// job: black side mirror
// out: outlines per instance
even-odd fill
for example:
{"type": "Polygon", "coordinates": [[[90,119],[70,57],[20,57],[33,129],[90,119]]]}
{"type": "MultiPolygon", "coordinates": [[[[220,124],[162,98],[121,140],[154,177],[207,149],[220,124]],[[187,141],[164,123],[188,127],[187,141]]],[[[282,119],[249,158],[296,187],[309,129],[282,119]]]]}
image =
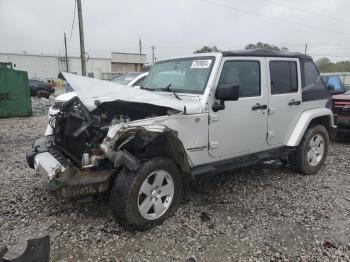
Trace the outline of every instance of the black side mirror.
{"type": "Polygon", "coordinates": [[[215,103],[212,108],[214,112],[216,112],[220,110],[223,110],[225,107],[224,101],[235,101],[239,99],[239,85],[237,84],[222,84],[218,86],[216,90],[215,97],[218,100],[220,100],[220,103],[215,103]]]}

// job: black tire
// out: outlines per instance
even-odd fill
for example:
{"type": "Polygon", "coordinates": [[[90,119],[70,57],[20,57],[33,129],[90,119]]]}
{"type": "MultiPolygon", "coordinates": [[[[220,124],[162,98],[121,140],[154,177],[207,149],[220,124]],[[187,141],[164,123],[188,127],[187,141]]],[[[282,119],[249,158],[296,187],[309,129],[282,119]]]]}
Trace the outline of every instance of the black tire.
{"type": "Polygon", "coordinates": [[[321,125],[317,125],[309,128],[304,135],[296,151],[289,155],[288,157],[290,168],[295,171],[305,175],[311,175],[317,173],[320,169],[324,163],[328,153],[329,141],[329,137],[327,129],[321,125]],[[318,163],[317,165],[313,166],[310,164],[307,158],[307,153],[311,139],[313,139],[317,134],[323,137],[324,143],[324,151],[322,159],[318,163]]]}
{"type": "Polygon", "coordinates": [[[110,198],[110,204],[112,213],[118,222],[130,230],[144,230],[162,223],[174,214],[180,203],[183,191],[183,181],[180,170],[172,160],[162,157],[156,157],[143,163],[137,172],[132,172],[125,168],[123,168],[120,174],[116,178],[112,187],[110,198]],[[142,184],[151,173],[157,170],[166,170],[170,175],[174,184],[174,192],[172,200],[166,212],[158,218],[153,220],[149,220],[141,216],[138,208],[139,192],[142,184]]]}

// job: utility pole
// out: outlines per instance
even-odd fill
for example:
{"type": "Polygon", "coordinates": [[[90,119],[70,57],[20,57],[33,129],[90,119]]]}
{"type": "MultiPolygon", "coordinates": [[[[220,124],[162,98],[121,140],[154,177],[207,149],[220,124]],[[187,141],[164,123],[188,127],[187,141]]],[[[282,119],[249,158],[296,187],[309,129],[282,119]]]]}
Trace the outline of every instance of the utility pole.
{"type": "Polygon", "coordinates": [[[155,62],[155,46],[150,47],[152,48],[152,61],[154,65],[155,62]]]}
{"type": "Polygon", "coordinates": [[[139,50],[140,56],[142,53],[142,42],[140,37],[139,39],[139,50]]]}
{"type": "Polygon", "coordinates": [[[85,76],[86,76],[86,64],[85,55],[84,36],[83,24],[82,11],[81,0],[75,0],[77,1],[78,13],[79,28],[80,40],[81,62],[82,70],[82,75],[85,76]]]}
{"type": "Polygon", "coordinates": [[[305,54],[306,56],[308,46],[309,45],[305,44],[305,54]]]}
{"type": "Polygon", "coordinates": [[[64,38],[65,50],[65,54],[66,68],[66,72],[69,72],[68,58],[67,51],[67,46],[66,37],[66,33],[64,33],[64,38]]]}

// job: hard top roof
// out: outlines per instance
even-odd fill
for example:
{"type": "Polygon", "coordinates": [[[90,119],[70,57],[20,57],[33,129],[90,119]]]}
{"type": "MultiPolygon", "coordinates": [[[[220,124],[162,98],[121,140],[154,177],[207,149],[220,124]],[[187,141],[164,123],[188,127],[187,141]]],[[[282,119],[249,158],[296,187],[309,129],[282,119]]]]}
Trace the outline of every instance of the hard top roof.
{"type": "Polygon", "coordinates": [[[313,59],[309,56],[301,53],[291,52],[280,52],[267,49],[244,49],[246,50],[227,51],[223,51],[222,53],[224,57],[233,56],[253,56],[272,57],[283,57],[294,58],[309,59],[313,59]]]}

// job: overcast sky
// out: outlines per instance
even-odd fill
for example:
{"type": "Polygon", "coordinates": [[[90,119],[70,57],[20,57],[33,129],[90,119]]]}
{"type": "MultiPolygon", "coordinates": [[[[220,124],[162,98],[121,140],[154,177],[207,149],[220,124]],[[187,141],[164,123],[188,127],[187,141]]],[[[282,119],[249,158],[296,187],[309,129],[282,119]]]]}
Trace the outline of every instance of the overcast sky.
{"type": "MultiPolygon", "coordinates": [[[[350,0],[192,0],[82,0],[86,50],[92,57],[110,57],[110,52],[138,52],[138,38],[142,38],[143,50],[151,59],[151,45],[155,46],[156,57],[160,58],[191,53],[204,45],[215,45],[221,49],[242,49],[247,43],[266,42],[286,47],[293,51],[304,52],[305,43],[308,43],[308,53],[317,58],[328,56],[331,60],[350,59],[350,0]]],[[[79,55],[78,23],[76,17],[71,39],[70,35],[74,11],[74,0],[0,0],[0,52],[23,52],[62,55],[64,51],[63,34],[67,32],[69,55],[79,55]]]]}

